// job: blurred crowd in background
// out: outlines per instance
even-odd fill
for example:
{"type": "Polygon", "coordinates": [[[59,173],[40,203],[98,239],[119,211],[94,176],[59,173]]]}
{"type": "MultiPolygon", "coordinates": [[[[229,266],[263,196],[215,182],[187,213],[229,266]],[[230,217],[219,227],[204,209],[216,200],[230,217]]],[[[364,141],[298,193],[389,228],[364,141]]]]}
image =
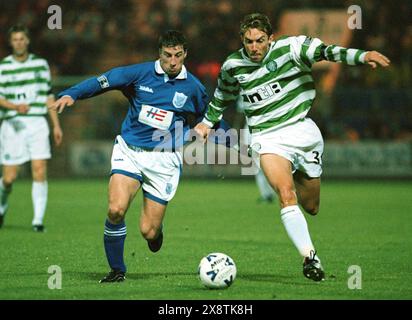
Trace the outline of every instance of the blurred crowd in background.
{"type": "MultiPolygon", "coordinates": [[[[286,9],[336,9],[347,10],[353,1],[278,0],[274,1],[258,0],[250,1],[236,0],[55,0],[17,0],[0,2],[0,57],[10,54],[7,39],[7,29],[14,24],[23,23],[30,28],[32,41],[31,46],[32,51],[44,57],[49,61],[54,79],[64,76],[95,75],[115,66],[157,59],[157,42],[159,34],[170,28],[183,30],[188,40],[189,53],[186,65],[205,85],[210,95],[213,91],[220,66],[229,53],[240,48],[239,23],[244,15],[253,12],[261,12],[270,16],[276,34],[279,19],[286,9]],[[47,26],[48,15],[47,8],[52,4],[61,6],[63,17],[63,29],[50,31],[47,26]]],[[[362,29],[353,31],[350,47],[379,51],[391,58],[392,64],[388,69],[371,70],[367,67],[343,67],[332,91],[325,91],[317,82],[318,96],[310,115],[318,124],[325,138],[344,141],[354,141],[371,139],[390,140],[412,139],[412,18],[412,0],[384,1],[360,0],[355,3],[362,8],[362,29]]],[[[117,107],[119,103],[126,104],[118,101],[93,117],[94,124],[89,122],[89,137],[112,139],[119,130],[120,121],[126,109],[117,107]]],[[[224,115],[237,128],[243,127],[243,118],[233,108],[224,115]]]]}

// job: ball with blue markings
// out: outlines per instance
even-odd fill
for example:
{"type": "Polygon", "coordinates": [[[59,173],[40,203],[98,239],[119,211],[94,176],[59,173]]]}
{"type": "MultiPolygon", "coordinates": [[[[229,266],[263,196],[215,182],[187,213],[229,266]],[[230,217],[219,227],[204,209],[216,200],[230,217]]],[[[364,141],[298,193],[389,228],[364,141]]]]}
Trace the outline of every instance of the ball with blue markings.
{"type": "Polygon", "coordinates": [[[227,255],[223,253],[211,253],[201,259],[198,270],[198,273],[201,283],[208,288],[216,289],[220,289],[229,287],[233,282],[236,278],[237,270],[235,263],[233,259],[227,255]]]}

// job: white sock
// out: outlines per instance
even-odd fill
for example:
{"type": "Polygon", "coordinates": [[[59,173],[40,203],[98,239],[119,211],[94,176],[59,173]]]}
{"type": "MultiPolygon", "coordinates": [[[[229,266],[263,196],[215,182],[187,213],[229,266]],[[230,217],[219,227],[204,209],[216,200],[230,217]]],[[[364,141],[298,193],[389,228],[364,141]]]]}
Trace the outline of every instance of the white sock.
{"type": "Polygon", "coordinates": [[[8,207],[8,197],[11,191],[11,189],[10,187],[7,191],[3,183],[3,179],[1,177],[0,180],[0,215],[4,215],[8,207]]]}
{"type": "Polygon", "coordinates": [[[281,218],[286,230],[289,237],[292,241],[298,250],[302,257],[306,257],[310,255],[310,251],[314,249],[310,236],[306,220],[300,209],[298,205],[293,205],[281,209],[281,218]]]}
{"type": "Polygon", "coordinates": [[[47,181],[41,182],[36,182],[34,181],[32,185],[32,198],[34,210],[34,218],[32,222],[32,225],[42,225],[47,203],[48,191],[48,186],[47,181]]]}

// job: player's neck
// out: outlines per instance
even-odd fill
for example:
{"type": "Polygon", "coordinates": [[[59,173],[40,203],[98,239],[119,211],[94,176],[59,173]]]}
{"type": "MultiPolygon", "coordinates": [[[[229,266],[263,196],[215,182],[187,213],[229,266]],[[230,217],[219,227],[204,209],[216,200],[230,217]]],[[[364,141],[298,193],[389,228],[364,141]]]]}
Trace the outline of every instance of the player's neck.
{"type": "Polygon", "coordinates": [[[29,55],[29,54],[30,53],[26,52],[20,55],[13,54],[13,59],[19,62],[24,62],[28,59],[29,55]]]}

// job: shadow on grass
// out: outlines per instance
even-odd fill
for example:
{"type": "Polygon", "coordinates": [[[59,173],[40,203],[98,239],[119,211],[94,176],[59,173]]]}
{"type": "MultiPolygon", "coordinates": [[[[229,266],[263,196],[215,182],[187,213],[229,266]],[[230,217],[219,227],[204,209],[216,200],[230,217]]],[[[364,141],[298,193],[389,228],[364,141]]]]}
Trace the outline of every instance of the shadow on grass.
{"type": "Polygon", "coordinates": [[[35,233],[32,228],[31,224],[19,225],[11,224],[7,224],[7,222],[5,222],[5,224],[1,227],[0,231],[0,235],[2,231],[18,231],[30,233],[35,233]]]}
{"type": "MultiPolygon", "coordinates": [[[[293,285],[313,285],[314,281],[303,281],[299,278],[294,276],[274,274],[242,274],[237,276],[237,279],[244,281],[273,283],[293,285]]],[[[170,273],[164,272],[146,272],[144,273],[127,273],[125,277],[129,280],[150,280],[158,278],[159,280],[164,279],[172,279],[178,277],[190,277],[197,278],[197,274],[192,272],[174,272],[170,273]]],[[[107,273],[79,272],[66,272],[66,275],[71,275],[81,279],[98,281],[108,274],[107,273]]]]}
{"type": "MultiPolygon", "coordinates": [[[[146,273],[126,273],[126,278],[129,280],[148,280],[158,278],[164,278],[162,279],[172,278],[176,276],[180,277],[183,276],[197,277],[197,274],[192,272],[178,272],[168,273],[156,272],[150,273],[144,272],[146,273]]],[[[98,281],[107,275],[107,273],[79,272],[66,272],[67,275],[72,275],[77,278],[89,280],[94,280],[98,281]]]]}

